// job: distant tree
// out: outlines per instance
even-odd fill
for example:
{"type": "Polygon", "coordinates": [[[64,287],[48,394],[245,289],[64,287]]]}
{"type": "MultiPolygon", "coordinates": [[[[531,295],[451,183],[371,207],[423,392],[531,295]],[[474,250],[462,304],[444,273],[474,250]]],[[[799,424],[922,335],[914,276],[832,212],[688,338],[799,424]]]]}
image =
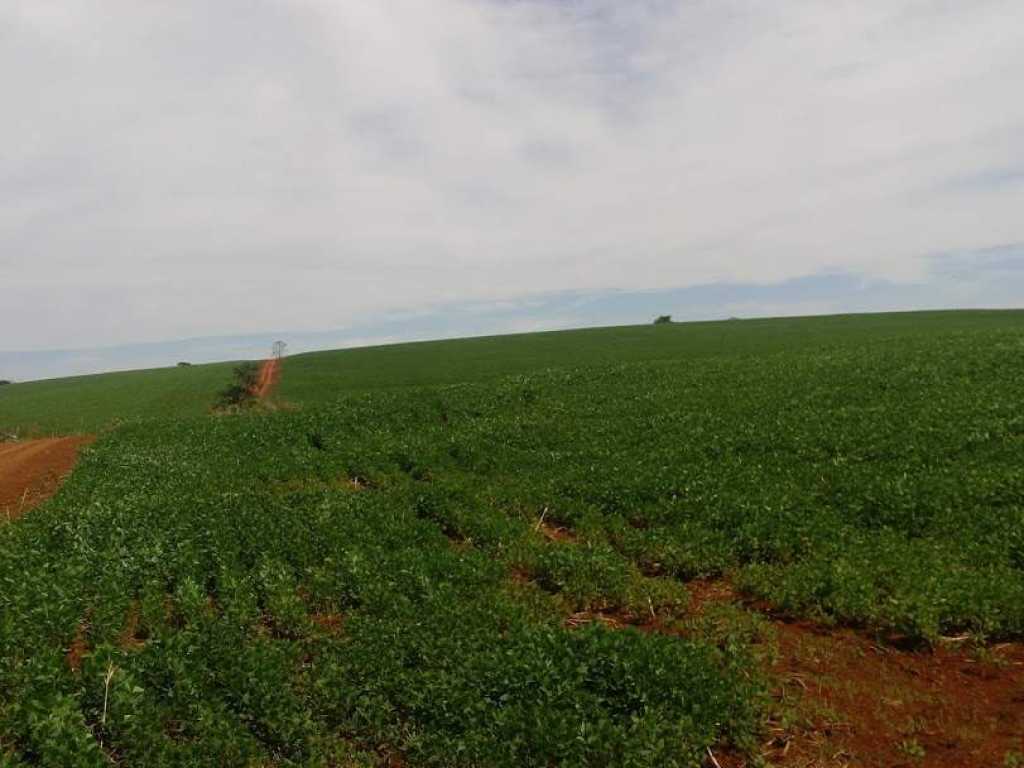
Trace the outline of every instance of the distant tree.
{"type": "Polygon", "coordinates": [[[234,382],[218,393],[217,406],[221,408],[228,408],[232,406],[242,406],[248,404],[254,399],[254,395],[259,376],[260,366],[251,362],[245,362],[233,368],[234,382]]]}
{"type": "Polygon", "coordinates": [[[9,380],[0,380],[0,386],[13,384],[13,382],[9,380]]]}
{"type": "Polygon", "coordinates": [[[664,324],[668,324],[672,323],[672,319],[671,315],[662,315],[657,317],[654,321],[654,325],[664,324]]]}
{"type": "Polygon", "coordinates": [[[280,340],[273,342],[272,351],[272,356],[278,359],[282,358],[285,354],[287,347],[286,342],[280,340]]]}
{"type": "Polygon", "coordinates": [[[185,361],[182,361],[177,363],[177,367],[190,367],[193,365],[189,362],[185,361]]]}

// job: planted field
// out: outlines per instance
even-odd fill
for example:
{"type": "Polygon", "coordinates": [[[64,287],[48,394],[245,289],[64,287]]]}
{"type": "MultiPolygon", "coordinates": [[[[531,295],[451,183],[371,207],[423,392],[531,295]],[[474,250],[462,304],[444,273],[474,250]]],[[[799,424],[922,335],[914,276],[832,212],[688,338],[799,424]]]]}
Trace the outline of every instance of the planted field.
{"type": "MultiPolygon", "coordinates": [[[[1012,327],[909,334],[760,354],[571,367],[480,382],[351,394],[297,410],[204,419],[147,421],[122,426],[94,445],[56,499],[0,530],[0,765],[481,766],[756,764],[762,758],[783,765],[999,765],[1024,752],[1024,416],[1024,335],[1012,327]]],[[[282,392],[295,371],[290,360],[283,365],[282,392]]]]}
{"type": "Polygon", "coordinates": [[[374,391],[387,388],[492,381],[508,375],[529,373],[544,369],[668,360],[703,360],[709,358],[758,356],[785,351],[856,346],[890,339],[917,337],[960,331],[1024,329],[1024,311],[976,311],[970,310],[734,320],[601,328],[414,343],[310,353],[287,358],[288,375],[282,379],[281,395],[290,402],[307,404],[327,402],[341,392],[374,391]]]}
{"type": "Polygon", "coordinates": [[[232,363],[219,363],[210,365],[122,372],[21,383],[0,387],[0,441],[10,434],[34,436],[93,433],[115,426],[123,420],[166,417],[197,417],[208,413],[217,391],[229,380],[232,363]]]}
{"type": "MultiPolygon", "coordinates": [[[[942,332],[1024,329],[1024,311],[943,311],[744,320],[617,327],[412,343],[302,354],[287,358],[288,375],[282,378],[279,397],[295,406],[329,403],[343,393],[485,381],[547,369],[664,360],[699,360],[722,357],[745,357],[824,347],[843,348],[882,341],[926,337],[942,332]]],[[[99,432],[119,423],[144,418],[193,418],[208,414],[221,389],[230,381],[233,363],[115,373],[24,383],[0,387],[0,440],[8,433],[43,435],[99,432]]]]}

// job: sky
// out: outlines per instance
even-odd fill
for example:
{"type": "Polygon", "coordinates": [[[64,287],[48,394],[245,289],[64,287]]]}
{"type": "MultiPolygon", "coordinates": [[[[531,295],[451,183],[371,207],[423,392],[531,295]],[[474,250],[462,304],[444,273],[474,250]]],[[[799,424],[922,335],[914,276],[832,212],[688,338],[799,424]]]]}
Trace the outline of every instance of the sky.
{"type": "Polygon", "coordinates": [[[0,377],[26,378],[169,362],[171,354],[219,359],[282,334],[301,347],[646,321],[665,312],[682,319],[948,307],[1024,306],[1024,5],[1017,0],[900,0],[735,2],[731,0],[172,0],[5,0],[0,12],[0,351],[0,377]]]}

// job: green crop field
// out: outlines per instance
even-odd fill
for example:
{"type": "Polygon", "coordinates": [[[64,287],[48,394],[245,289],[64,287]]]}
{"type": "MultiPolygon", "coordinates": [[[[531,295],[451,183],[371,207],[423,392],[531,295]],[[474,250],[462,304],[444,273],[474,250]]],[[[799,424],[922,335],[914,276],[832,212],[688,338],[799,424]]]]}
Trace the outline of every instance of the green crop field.
{"type": "MultiPolygon", "coordinates": [[[[510,375],[552,368],[675,359],[697,360],[713,357],[759,356],[776,352],[825,347],[845,347],[892,339],[961,331],[1024,328],[1024,311],[942,311],[745,320],[618,327],[413,343],[302,354],[288,358],[279,398],[295,405],[326,403],[346,392],[364,392],[390,388],[486,381],[510,375]]],[[[0,387],[0,433],[59,434],[101,431],[120,422],[155,417],[193,417],[208,414],[218,391],[230,381],[230,363],[56,379],[0,387]]]]}
{"type": "Polygon", "coordinates": [[[122,421],[142,418],[199,416],[208,413],[218,390],[224,387],[231,377],[232,363],[111,373],[13,384],[0,387],[0,437],[10,433],[34,436],[95,432],[111,427],[122,421]]]}
{"type": "MultiPolygon", "coordinates": [[[[612,329],[402,346],[295,357],[286,361],[280,397],[302,407],[218,417],[136,419],[104,434],[53,500],[0,530],[0,767],[15,766],[700,766],[712,750],[755,759],[780,706],[772,696],[770,627],[750,606],[928,648],[948,635],[971,636],[978,645],[1024,637],[1024,313],[933,313],[612,329]],[[696,611],[697,580],[729,584],[743,601],[696,611]]],[[[175,411],[196,415],[209,405],[197,386],[178,401],[139,398],[92,419],[175,411]]],[[[213,368],[196,373],[215,390],[213,368]]],[[[47,425],[72,417],[54,410],[47,425]]]]}
{"type": "Polygon", "coordinates": [[[297,403],[324,402],[342,391],[370,391],[386,388],[485,381],[513,374],[526,373],[546,368],[679,359],[697,360],[712,357],[758,356],[778,352],[821,347],[854,346],[880,340],[968,330],[1024,329],[1024,311],[939,311],[931,312],[897,313],[717,321],[618,327],[423,342],[295,355],[287,360],[288,375],[282,380],[281,393],[285,399],[297,403]]]}

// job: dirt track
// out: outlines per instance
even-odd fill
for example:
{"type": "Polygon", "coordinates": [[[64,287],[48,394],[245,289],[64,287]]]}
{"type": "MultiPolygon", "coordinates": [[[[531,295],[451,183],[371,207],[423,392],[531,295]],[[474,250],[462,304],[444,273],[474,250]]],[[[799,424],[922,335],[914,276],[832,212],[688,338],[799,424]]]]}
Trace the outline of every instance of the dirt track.
{"type": "Polygon", "coordinates": [[[15,519],[54,493],[63,479],[74,466],[81,448],[91,442],[93,437],[78,437],[50,438],[10,443],[0,443],[0,523],[15,519]]]}
{"type": "Polygon", "coordinates": [[[252,393],[258,398],[263,399],[267,398],[273,391],[277,384],[280,377],[281,363],[280,359],[276,358],[265,360],[261,367],[259,377],[252,393]]]}

